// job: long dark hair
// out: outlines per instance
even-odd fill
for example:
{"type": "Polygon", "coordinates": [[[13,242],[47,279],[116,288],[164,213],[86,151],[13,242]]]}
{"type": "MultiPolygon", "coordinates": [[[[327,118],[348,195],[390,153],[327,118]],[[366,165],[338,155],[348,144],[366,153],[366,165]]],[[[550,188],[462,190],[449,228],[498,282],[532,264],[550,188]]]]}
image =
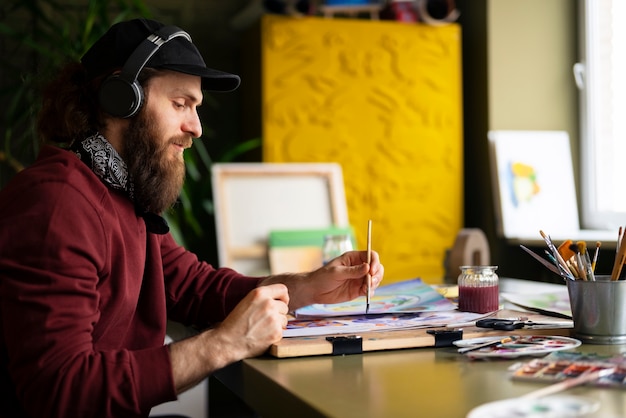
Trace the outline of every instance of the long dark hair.
{"type": "MultiPolygon", "coordinates": [[[[42,105],[38,118],[37,127],[41,140],[46,143],[53,143],[65,147],[71,146],[75,141],[83,139],[102,129],[107,118],[98,105],[97,96],[98,89],[102,82],[109,74],[105,74],[89,81],[84,67],[79,63],[71,63],[64,67],[56,77],[43,89],[42,105]]],[[[157,70],[150,68],[144,68],[138,76],[138,82],[143,86],[151,78],[158,74],[157,70]]]]}
{"type": "Polygon", "coordinates": [[[75,140],[83,138],[99,130],[99,120],[96,96],[96,82],[88,81],[83,66],[79,63],[71,63],[64,67],[55,79],[48,84],[43,91],[42,106],[38,116],[37,127],[42,142],[50,142],[68,146],[72,144],[75,140]]]}

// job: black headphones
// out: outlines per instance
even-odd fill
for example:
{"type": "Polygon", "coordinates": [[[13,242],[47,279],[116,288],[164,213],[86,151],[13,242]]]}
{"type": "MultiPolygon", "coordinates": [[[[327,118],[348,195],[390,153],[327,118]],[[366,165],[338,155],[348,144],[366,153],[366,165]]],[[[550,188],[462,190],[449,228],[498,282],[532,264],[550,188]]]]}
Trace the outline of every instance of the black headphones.
{"type": "Polygon", "coordinates": [[[98,100],[101,107],[104,111],[116,117],[127,118],[134,116],[139,110],[143,104],[144,100],[143,90],[137,80],[139,74],[149,60],[158,50],[164,44],[177,37],[183,37],[192,42],[190,35],[176,26],[166,26],[153,33],[140,43],[137,48],[133,51],[125,63],[120,73],[112,75],[103,81],[98,94],[98,100]]]}

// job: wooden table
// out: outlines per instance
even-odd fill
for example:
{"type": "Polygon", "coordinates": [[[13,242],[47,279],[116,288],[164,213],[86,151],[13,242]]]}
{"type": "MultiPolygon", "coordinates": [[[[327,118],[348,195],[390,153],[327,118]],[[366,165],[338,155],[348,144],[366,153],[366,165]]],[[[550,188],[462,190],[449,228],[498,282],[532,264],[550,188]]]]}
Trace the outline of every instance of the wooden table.
{"type": "MultiPolygon", "coordinates": [[[[216,374],[216,378],[236,394],[263,417],[395,417],[455,418],[465,417],[471,409],[487,402],[518,396],[546,386],[542,383],[514,381],[508,378],[507,369],[519,360],[472,361],[460,355],[452,348],[421,348],[416,349],[376,352],[343,356],[323,356],[281,359],[267,357],[247,360],[230,366],[216,374]]],[[[588,396],[601,401],[601,408],[592,417],[626,417],[626,391],[615,389],[604,389],[588,387],[579,387],[568,390],[567,394],[588,396]]],[[[626,350],[626,346],[600,346],[582,345],[579,351],[606,353],[616,353],[626,350]]]]}
{"type": "MultiPolygon", "coordinates": [[[[457,353],[456,347],[419,348],[377,351],[342,356],[324,355],[290,358],[277,358],[266,356],[236,363],[216,373],[214,377],[263,417],[401,417],[451,418],[464,417],[475,407],[488,402],[520,396],[545,386],[545,383],[515,381],[510,379],[508,369],[517,362],[531,360],[530,356],[514,359],[471,360],[457,353]]],[[[567,390],[567,394],[588,396],[601,402],[600,410],[590,416],[597,417],[626,417],[626,390],[578,387],[567,390]]],[[[604,354],[616,354],[626,351],[626,345],[592,345],[584,344],[575,351],[604,354]]]]}

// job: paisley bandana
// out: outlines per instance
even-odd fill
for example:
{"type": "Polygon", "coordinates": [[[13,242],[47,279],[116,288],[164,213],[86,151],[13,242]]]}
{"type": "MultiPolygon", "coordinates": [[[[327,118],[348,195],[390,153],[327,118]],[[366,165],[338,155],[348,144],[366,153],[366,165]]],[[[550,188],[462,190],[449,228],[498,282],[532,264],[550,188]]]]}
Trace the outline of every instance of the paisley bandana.
{"type": "Polygon", "coordinates": [[[132,182],[129,181],[126,163],[112,146],[101,134],[97,133],[76,144],[72,147],[72,151],[84,162],[88,165],[93,172],[100,178],[102,182],[113,189],[126,191],[133,200],[132,182]]]}
{"type": "MultiPolygon", "coordinates": [[[[97,133],[79,142],[74,143],[71,149],[78,157],[82,161],[100,178],[102,182],[112,189],[124,191],[134,202],[134,186],[129,176],[127,166],[122,158],[108,141],[101,134],[97,133]]],[[[157,234],[164,234],[170,231],[165,219],[156,214],[146,212],[140,208],[136,208],[138,215],[144,218],[148,231],[157,234]]]]}

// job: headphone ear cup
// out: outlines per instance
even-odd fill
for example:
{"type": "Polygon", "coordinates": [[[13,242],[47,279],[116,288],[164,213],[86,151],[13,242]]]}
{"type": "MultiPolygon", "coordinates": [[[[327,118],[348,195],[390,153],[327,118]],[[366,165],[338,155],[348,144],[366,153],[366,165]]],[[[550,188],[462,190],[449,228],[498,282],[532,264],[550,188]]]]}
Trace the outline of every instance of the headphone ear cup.
{"type": "Polygon", "coordinates": [[[99,104],[103,110],[113,116],[123,118],[127,118],[131,117],[137,113],[143,104],[144,100],[143,90],[137,81],[130,82],[122,78],[117,75],[113,75],[105,80],[100,87],[98,95],[99,104]]]}

